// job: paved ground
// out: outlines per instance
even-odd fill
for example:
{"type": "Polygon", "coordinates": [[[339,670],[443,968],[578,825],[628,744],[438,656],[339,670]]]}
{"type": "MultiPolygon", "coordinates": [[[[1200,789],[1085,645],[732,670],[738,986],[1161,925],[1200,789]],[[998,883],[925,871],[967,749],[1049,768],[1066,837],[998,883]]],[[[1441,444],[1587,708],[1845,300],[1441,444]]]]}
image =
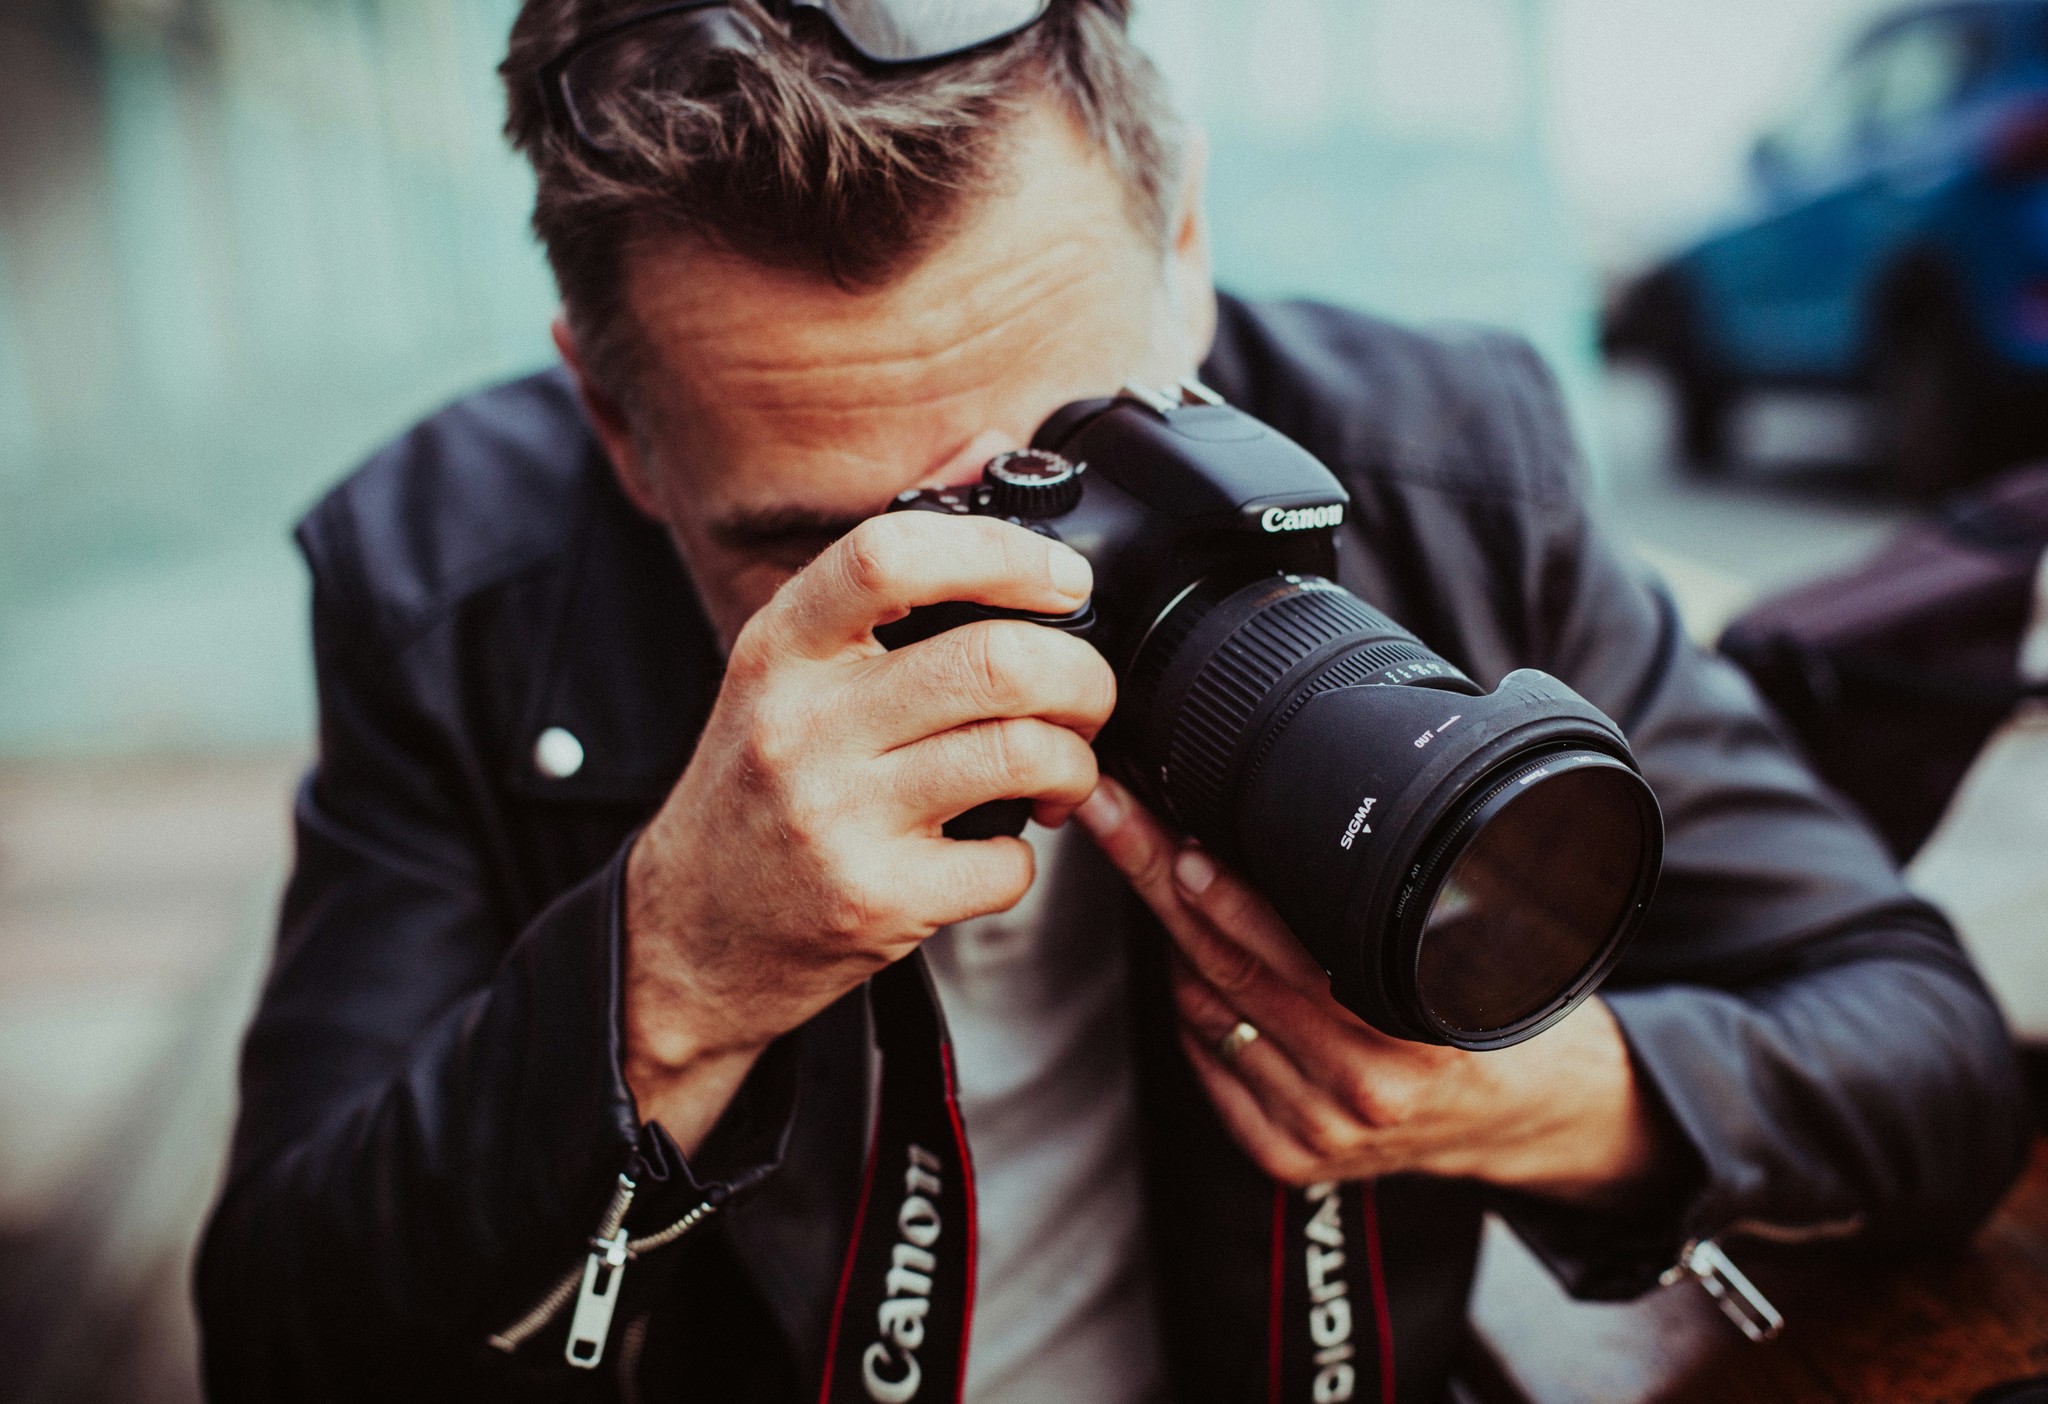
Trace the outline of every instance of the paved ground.
{"type": "MultiPolygon", "coordinates": [[[[230,1111],[233,1050],[264,959],[269,914],[286,857],[285,811],[297,757],[262,756],[227,760],[0,768],[0,1401],[194,1401],[193,1346],[184,1290],[192,1231],[212,1192],[230,1111]]],[[[1606,443],[1606,511],[1614,526],[1673,581],[1693,632],[1708,638],[1753,595],[1848,561],[1902,521],[1902,512],[1861,489],[1843,463],[1853,453],[1854,419],[1839,406],[1778,403],[1746,415],[1743,438],[1755,462],[1733,477],[1701,482],[1670,471],[1661,392],[1653,380],[1624,374],[1611,379],[1595,430],[1606,443]]],[[[1543,1292],[1546,1283],[1502,1235],[1492,1245],[1507,1292],[1543,1292]]]]}
{"type": "Polygon", "coordinates": [[[15,765],[0,770],[0,1399],[145,1401],[180,1404],[197,1398],[192,1335],[184,1301],[192,1233],[213,1189],[232,1106],[232,1058],[265,956],[269,911],[285,861],[287,804],[296,758],[271,756],[208,761],[15,765]]]}
{"type": "Polygon", "coordinates": [[[1752,599],[1854,562],[1902,524],[1910,513],[1879,491],[1858,460],[1861,414],[1854,402],[1819,396],[1784,396],[1755,400],[1736,420],[1741,462],[1723,473],[1705,478],[1673,467],[1667,397],[1658,378],[1627,369],[1608,376],[1595,428],[1604,451],[1603,512],[1613,528],[1670,581],[1693,633],[1707,641],[1752,599]]]}

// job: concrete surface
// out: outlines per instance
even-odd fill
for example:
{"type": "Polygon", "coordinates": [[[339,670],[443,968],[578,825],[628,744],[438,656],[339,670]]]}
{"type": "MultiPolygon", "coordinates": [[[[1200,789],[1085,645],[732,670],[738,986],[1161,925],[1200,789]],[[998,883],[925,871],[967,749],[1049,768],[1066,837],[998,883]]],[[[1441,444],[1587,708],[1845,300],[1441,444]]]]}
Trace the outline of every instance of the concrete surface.
{"type": "Polygon", "coordinates": [[[1612,529],[1669,582],[1692,634],[1710,643],[1725,623],[1756,598],[1853,563],[1902,525],[1912,514],[1884,492],[1859,460],[1864,426],[1860,404],[1843,396],[1786,394],[1754,397],[1736,413],[1737,462],[1708,477],[1676,466],[1668,392],[1658,375],[1626,367],[1609,373],[1603,383],[1596,426],[1601,465],[1601,513],[1612,529]]]}
{"type": "Polygon", "coordinates": [[[302,762],[293,756],[214,760],[16,764],[0,770],[0,1399],[41,1401],[126,1400],[178,1404],[197,1399],[196,1354],[185,1290],[193,1233],[213,1192],[232,1111],[232,1063],[267,951],[270,913],[286,859],[289,789],[302,762]]]}

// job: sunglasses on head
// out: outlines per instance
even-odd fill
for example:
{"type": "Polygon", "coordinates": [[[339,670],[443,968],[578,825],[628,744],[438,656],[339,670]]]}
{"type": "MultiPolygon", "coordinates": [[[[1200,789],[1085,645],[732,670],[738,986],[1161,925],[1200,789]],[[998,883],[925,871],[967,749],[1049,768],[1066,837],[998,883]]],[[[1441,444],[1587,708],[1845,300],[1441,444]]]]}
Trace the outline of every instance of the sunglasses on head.
{"type": "MultiPolygon", "coordinates": [[[[763,42],[757,27],[727,0],[678,0],[621,17],[577,39],[543,66],[538,76],[543,100],[559,123],[594,150],[616,150],[621,144],[595,115],[598,105],[590,99],[629,86],[652,90],[683,90],[708,54],[721,50],[747,51],[763,42]]],[[[949,58],[1016,33],[1044,17],[1051,0],[763,0],[772,13],[793,18],[804,11],[822,16],[863,59],[877,65],[907,65],[949,58]]]]}

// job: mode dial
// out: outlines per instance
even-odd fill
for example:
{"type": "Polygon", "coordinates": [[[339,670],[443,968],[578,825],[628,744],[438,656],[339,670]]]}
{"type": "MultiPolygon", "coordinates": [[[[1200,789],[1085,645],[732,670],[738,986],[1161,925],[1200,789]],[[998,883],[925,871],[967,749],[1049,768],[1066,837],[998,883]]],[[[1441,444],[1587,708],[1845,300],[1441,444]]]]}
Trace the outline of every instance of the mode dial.
{"type": "Polygon", "coordinates": [[[983,471],[983,482],[988,490],[988,510],[995,515],[1027,519],[1059,516],[1078,504],[1082,490],[1081,476],[1086,467],[1049,451],[1029,448],[1002,453],[989,461],[983,471]]]}

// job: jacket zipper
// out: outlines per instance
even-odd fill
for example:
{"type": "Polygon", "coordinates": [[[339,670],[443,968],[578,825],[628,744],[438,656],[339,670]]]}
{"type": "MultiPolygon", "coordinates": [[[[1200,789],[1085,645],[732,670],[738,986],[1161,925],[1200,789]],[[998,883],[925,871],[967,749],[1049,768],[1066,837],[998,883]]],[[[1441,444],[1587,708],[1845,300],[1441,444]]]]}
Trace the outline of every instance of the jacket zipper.
{"type": "Polygon", "coordinates": [[[1732,1261],[1714,1238],[1690,1240],[1680,1251],[1678,1262],[1660,1274],[1659,1284],[1669,1286],[1688,1278],[1697,1280],[1727,1318],[1752,1342],[1762,1343],[1777,1337],[1785,1321],[1777,1309],[1732,1261]]]}
{"type": "MultiPolygon", "coordinates": [[[[583,1266],[568,1271],[526,1314],[488,1338],[491,1346],[509,1355],[556,1318],[573,1294],[577,1300],[564,1353],[569,1365],[594,1370],[601,1363],[627,1260],[677,1241],[717,1210],[717,1199],[707,1199],[665,1228],[637,1239],[629,1238],[622,1225],[637,1190],[635,1181],[622,1172],[583,1266]]],[[[1715,1239],[1689,1240],[1680,1251],[1678,1262],[1660,1274],[1659,1283],[1668,1287],[1688,1278],[1698,1281],[1724,1314],[1751,1341],[1761,1343],[1777,1337],[1784,1323],[1781,1313],[1729,1258],[1715,1239]]]]}
{"type": "Polygon", "coordinates": [[[663,1230],[636,1239],[629,1237],[622,1226],[638,1189],[634,1180],[623,1172],[591,1243],[591,1251],[582,1265],[569,1271],[524,1315],[487,1339],[491,1347],[511,1354],[555,1319],[574,1296],[576,1304],[564,1353],[569,1365],[593,1370],[601,1364],[627,1260],[674,1242],[716,1211],[718,1199],[708,1198],[663,1230]]]}

